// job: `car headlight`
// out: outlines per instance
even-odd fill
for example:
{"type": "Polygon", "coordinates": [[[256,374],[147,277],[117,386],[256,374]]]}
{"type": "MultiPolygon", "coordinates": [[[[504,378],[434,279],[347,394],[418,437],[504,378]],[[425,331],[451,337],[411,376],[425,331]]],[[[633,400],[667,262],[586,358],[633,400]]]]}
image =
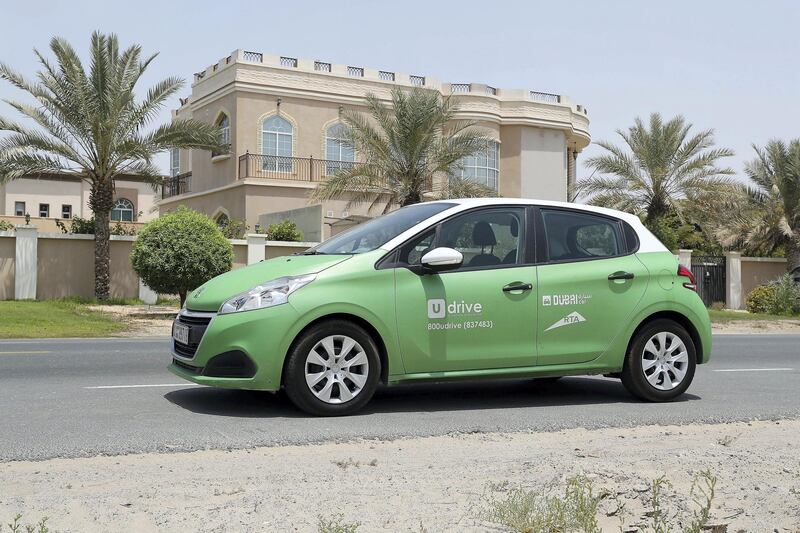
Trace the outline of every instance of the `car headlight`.
{"type": "Polygon", "coordinates": [[[229,299],[222,304],[219,310],[219,314],[226,314],[270,307],[286,303],[290,294],[314,280],[317,274],[308,274],[300,276],[282,277],[262,284],[229,299]]]}

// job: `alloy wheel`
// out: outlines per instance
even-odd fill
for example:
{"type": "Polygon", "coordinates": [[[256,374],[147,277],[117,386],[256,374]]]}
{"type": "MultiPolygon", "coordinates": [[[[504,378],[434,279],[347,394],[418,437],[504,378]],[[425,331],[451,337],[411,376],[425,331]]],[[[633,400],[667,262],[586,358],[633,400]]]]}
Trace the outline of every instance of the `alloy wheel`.
{"type": "Polygon", "coordinates": [[[307,355],[305,365],[305,378],[310,391],[320,400],[329,404],[341,404],[350,401],[362,391],[367,381],[369,373],[369,364],[367,356],[362,346],[354,339],[345,335],[330,335],[317,342],[307,355]]]}
{"type": "Polygon", "coordinates": [[[679,336],[671,332],[660,332],[653,335],[646,343],[642,353],[642,370],[649,384],[658,390],[669,391],[680,385],[686,374],[689,363],[687,348],[679,336]]]}

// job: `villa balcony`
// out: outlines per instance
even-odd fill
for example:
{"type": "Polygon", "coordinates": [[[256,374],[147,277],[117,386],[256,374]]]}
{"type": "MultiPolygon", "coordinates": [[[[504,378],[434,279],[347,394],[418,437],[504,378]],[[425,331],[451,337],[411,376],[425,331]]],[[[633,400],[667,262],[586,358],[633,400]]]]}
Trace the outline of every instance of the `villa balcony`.
{"type": "Polygon", "coordinates": [[[340,171],[352,168],[360,163],[308,158],[254,154],[248,153],[239,157],[238,179],[248,178],[313,182],[321,182],[340,171]]]}
{"type": "Polygon", "coordinates": [[[162,186],[162,199],[164,199],[191,192],[191,185],[192,171],[166,178],[162,186]]]}

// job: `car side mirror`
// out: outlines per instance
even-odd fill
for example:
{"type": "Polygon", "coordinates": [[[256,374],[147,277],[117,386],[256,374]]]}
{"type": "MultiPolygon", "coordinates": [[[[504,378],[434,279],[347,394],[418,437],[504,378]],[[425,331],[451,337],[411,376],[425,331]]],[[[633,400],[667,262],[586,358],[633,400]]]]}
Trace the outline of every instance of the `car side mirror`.
{"type": "Polygon", "coordinates": [[[421,266],[430,271],[435,272],[439,272],[456,269],[462,266],[463,262],[463,255],[458,251],[454,249],[446,247],[438,247],[426,253],[421,259],[421,266]]]}

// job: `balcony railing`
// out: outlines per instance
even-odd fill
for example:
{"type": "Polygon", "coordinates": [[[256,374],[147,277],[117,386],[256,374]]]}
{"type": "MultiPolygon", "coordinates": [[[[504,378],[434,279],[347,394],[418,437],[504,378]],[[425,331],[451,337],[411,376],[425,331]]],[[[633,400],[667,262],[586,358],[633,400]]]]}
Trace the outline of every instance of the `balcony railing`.
{"type": "Polygon", "coordinates": [[[556,94],[536,91],[530,91],[530,99],[532,100],[550,103],[560,103],[561,99],[560,95],[556,94]]]}
{"type": "Polygon", "coordinates": [[[239,165],[238,174],[239,178],[252,178],[315,182],[321,182],[340,171],[352,168],[361,163],[308,158],[254,154],[249,153],[239,157],[239,165]]]}
{"type": "Polygon", "coordinates": [[[166,178],[162,186],[162,199],[164,199],[186,193],[191,192],[191,185],[192,171],[166,178]]]}

